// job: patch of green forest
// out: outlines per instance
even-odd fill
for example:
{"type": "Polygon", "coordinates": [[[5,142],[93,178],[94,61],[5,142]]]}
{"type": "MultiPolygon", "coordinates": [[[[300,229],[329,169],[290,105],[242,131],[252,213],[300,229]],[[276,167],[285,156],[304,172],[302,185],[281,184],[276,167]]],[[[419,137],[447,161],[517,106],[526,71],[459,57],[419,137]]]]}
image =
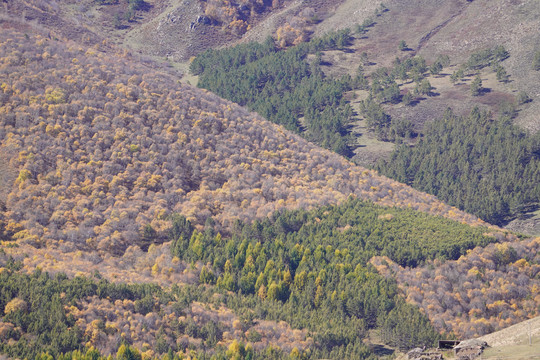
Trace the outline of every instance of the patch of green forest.
{"type": "Polygon", "coordinates": [[[489,223],[502,224],[506,221],[537,206],[540,199],[540,135],[531,135],[514,125],[509,117],[504,117],[494,120],[489,113],[475,109],[467,116],[457,116],[449,109],[442,119],[434,122],[426,129],[425,134],[415,147],[402,146],[397,149],[388,160],[379,162],[377,169],[383,174],[425,192],[435,195],[442,201],[476,215],[489,223]]]}
{"type": "MultiPolygon", "coordinates": [[[[412,210],[374,205],[370,202],[351,198],[342,205],[322,207],[311,211],[299,210],[278,212],[272,218],[248,223],[237,222],[233,230],[233,235],[227,240],[215,241],[212,235],[211,226],[207,223],[205,232],[197,232],[174,230],[171,235],[173,254],[185,260],[209,262],[221,270],[227,260],[239,264],[244,264],[245,259],[239,262],[232,258],[227,258],[227,254],[236,256],[239,251],[245,251],[250,244],[253,249],[257,247],[257,252],[252,254],[254,262],[262,251],[267,259],[278,256],[280,246],[291,253],[283,265],[295,274],[305,253],[308,261],[318,252],[314,263],[319,263],[323,259],[328,263],[348,260],[353,265],[366,264],[372,256],[387,256],[400,265],[415,267],[423,264],[427,260],[438,258],[444,260],[456,260],[468,250],[477,246],[484,246],[495,241],[494,237],[483,235],[489,230],[483,227],[473,227],[440,217],[412,210]]],[[[174,219],[173,229],[190,229],[192,225],[186,226],[187,220],[174,219]]],[[[266,263],[260,259],[258,269],[263,270],[266,263]]]]}
{"type": "MultiPolygon", "coordinates": [[[[411,210],[381,207],[354,198],[339,206],[329,206],[310,211],[300,210],[276,213],[271,219],[249,223],[236,222],[230,236],[222,236],[214,230],[213,220],[209,219],[202,230],[198,232],[183,216],[174,216],[170,234],[172,254],[187,262],[204,264],[199,274],[200,285],[173,286],[170,291],[151,284],[131,285],[110,283],[96,274],[91,278],[78,277],[70,279],[61,274],[53,276],[38,270],[30,275],[21,273],[19,265],[9,261],[0,274],[0,309],[4,315],[2,321],[16,326],[10,341],[0,345],[0,351],[10,356],[33,358],[42,354],[69,359],[85,359],[86,353],[97,354],[84,347],[89,335],[78,328],[74,316],[65,309],[93,296],[113,302],[126,299],[134,302],[134,313],[163,312],[164,306],[172,306],[179,315],[195,301],[231,309],[248,325],[257,320],[286,321],[294,329],[306,329],[313,338],[313,346],[299,353],[300,358],[370,358],[375,356],[363,342],[369,329],[379,329],[387,344],[404,349],[424,344],[430,347],[440,336],[417,307],[406,304],[394,280],[380,275],[368,260],[375,255],[385,255],[403,265],[416,266],[431,258],[456,259],[468,249],[497,241],[494,237],[484,235],[486,229],[467,225],[411,210]]],[[[192,329],[194,324],[178,324],[171,328],[173,339],[187,334],[201,338],[204,346],[191,348],[199,359],[228,359],[234,357],[230,349],[218,344],[223,338],[223,329],[217,322],[192,329]]],[[[289,358],[290,354],[273,347],[260,350],[240,344],[239,351],[245,359],[289,358]]],[[[156,341],[162,358],[180,357],[185,350],[164,341],[156,341]]],[[[119,338],[118,353],[129,352],[138,353],[125,338],[119,338]]],[[[256,341],[257,333],[250,333],[245,342],[256,341]]]]}
{"type": "Polygon", "coordinates": [[[398,293],[394,281],[380,276],[368,262],[373,255],[386,255],[403,265],[416,266],[432,258],[456,259],[468,249],[495,241],[493,237],[484,235],[485,228],[477,228],[410,210],[382,207],[358,200],[351,199],[343,205],[325,207],[311,211],[300,210],[277,213],[272,218],[247,224],[237,222],[230,238],[224,238],[213,230],[212,222],[208,220],[204,231],[196,231],[184,217],[174,219],[171,234],[171,252],[185,261],[205,263],[200,274],[200,282],[214,285],[223,290],[244,296],[228,298],[227,306],[241,312],[251,309],[253,317],[285,321],[295,328],[306,328],[314,333],[317,346],[314,352],[320,357],[364,358],[362,340],[369,329],[378,328],[385,334],[387,343],[406,349],[420,344],[431,345],[439,336],[432,328],[427,319],[414,307],[406,305],[398,293]],[[395,324],[407,324],[407,327],[396,327],[395,324]]]}
{"type": "Polygon", "coordinates": [[[343,93],[355,86],[355,81],[349,76],[344,76],[339,79],[325,78],[320,68],[320,55],[310,64],[306,59],[307,55],[334,49],[342,49],[347,46],[350,40],[350,31],[346,29],[328,34],[324,36],[282,51],[276,46],[271,38],[262,44],[251,43],[221,50],[209,50],[195,58],[190,67],[192,73],[200,76],[198,86],[209,90],[223,97],[257,112],[269,120],[297,133],[301,133],[309,140],[321,146],[346,156],[351,156],[351,150],[348,144],[347,127],[352,110],[343,98],[343,93]],[[303,117],[303,124],[298,120],[303,117]]]}

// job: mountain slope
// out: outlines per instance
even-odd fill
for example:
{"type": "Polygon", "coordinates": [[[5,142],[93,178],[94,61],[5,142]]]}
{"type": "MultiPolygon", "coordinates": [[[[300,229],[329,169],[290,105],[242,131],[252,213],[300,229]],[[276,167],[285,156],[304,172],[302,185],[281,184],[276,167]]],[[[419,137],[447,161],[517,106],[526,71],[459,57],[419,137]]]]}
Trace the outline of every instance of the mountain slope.
{"type": "Polygon", "coordinates": [[[5,31],[2,35],[2,129],[0,134],[3,148],[16,155],[8,161],[19,174],[6,201],[8,225],[16,233],[16,237],[39,246],[50,242],[65,241],[79,247],[121,252],[130,244],[146,246],[142,232],[146,225],[152,225],[162,238],[167,228],[167,215],[178,211],[201,225],[211,215],[225,230],[237,219],[244,220],[265,217],[279,209],[305,208],[339,202],[352,195],[386,205],[409,207],[472,223],[482,223],[475,218],[448,206],[429,196],[352,164],[332,153],[324,151],[244,110],[209,93],[178,84],[174,78],[151,71],[126,59],[112,58],[99,52],[38,37],[29,37],[5,31]]]}
{"type": "Polygon", "coordinates": [[[540,272],[539,258],[540,238],[529,239],[491,244],[483,248],[477,247],[457,260],[442,262],[436,260],[421,268],[404,269],[394,264],[389,259],[379,258],[372,259],[372,263],[384,274],[395,277],[406,294],[408,302],[421,307],[437,329],[454,332],[458,337],[466,339],[491,333],[532,317],[538,316],[540,301],[540,280],[537,276],[540,272]]]}
{"type": "MultiPolygon", "coordinates": [[[[321,149],[248,111],[205,91],[180,84],[176,77],[141,66],[125,52],[104,54],[99,45],[91,48],[5,29],[0,36],[0,165],[15,171],[16,177],[2,177],[2,209],[0,258],[2,285],[7,287],[0,309],[5,315],[1,324],[2,350],[21,356],[15,340],[48,343],[38,329],[54,329],[53,312],[69,335],[53,345],[56,351],[79,349],[83,340],[108,354],[115,352],[120,341],[135,344],[153,357],[153,352],[204,350],[210,343],[220,354],[242,352],[238,342],[249,338],[262,352],[268,344],[282,346],[289,353],[318,357],[347,358],[347,354],[375,356],[361,340],[368,329],[385,328],[385,340],[405,349],[415,345],[408,333],[412,324],[418,329],[413,340],[430,345],[438,335],[417,308],[404,303],[393,280],[377,275],[367,261],[371,255],[386,255],[404,265],[416,266],[432,259],[454,259],[474,246],[503,241],[485,249],[500,262],[496,280],[508,273],[528,286],[526,296],[533,294],[538,260],[532,256],[523,262],[514,257],[537,253],[537,240],[516,241],[516,237],[495,229],[475,228],[408,210],[383,208],[347,198],[361,199],[381,205],[415,209],[473,225],[488,225],[475,217],[448,206],[434,198],[355,165],[330,152],[321,149]],[[181,284],[163,292],[152,285],[109,285],[103,278],[118,282],[151,282],[167,286],[181,284]],[[23,273],[39,268],[51,273],[67,272],[72,279],[60,275],[54,279],[39,270],[29,277],[23,273]],[[36,301],[39,286],[50,286],[48,301],[36,301]],[[314,208],[343,202],[343,208],[314,208]],[[37,328],[27,313],[39,314],[37,328]],[[178,213],[185,215],[195,226],[190,226],[178,213]],[[315,209],[312,213],[287,209],[315,209]],[[80,277],[92,273],[95,279],[80,277]]],[[[526,302],[519,289],[507,291],[508,302],[486,305],[486,313],[526,302]]],[[[445,271],[456,263],[468,265],[476,259],[460,259],[440,267],[445,271]]],[[[416,272],[429,272],[437,260],[416,272]]],[[[413,270],[401,270],[404,278],[413,270]]]]}
{"type": "MultiPolygon", "coordinates": [[[[355,69],[360,62],[359,55],[366,51],[375,68],[368,67],[368,73],[380,66],[390,66],[396,56],[422,55],[430,64],[439,54],[449,55],[453,66],[463,64],[471,53],[502,44],[512,55],[503,65],[510,77],[510,82],[501,85],[486,73],[482,75],[484,82],[492,91],[476,98],[463,96],[468,90],[468,82],[455,85],[443,79],[430,79],[440,96],[427,98],[414,109],[401,109],[391,115],[404,115],[419,124],[439,118],[446,107],[450,106],[460,115],[467,113],[476,104],[498,113],[498,103],[504,100],[509,101],[520,91],[526,91],[534,101],[539,94],[540,72],[531,70],[531,65],[540,40],[537,32],[531,30],[539,27],[540,8],[536,2],[507,0],[494,3],[486,0],[445,2],[412,0],[384,2],[385,16],[375,16],[382,2],[371,0],[355,0],[301,4],[294,2],[277,2],[251,18],[250,29],[240,38],[225,26],[208,24],[204,14],[205,2],[189,1],[178,3],[163,0],[147,1],[147,6],[137,12],[134,18],[117,29],[113,23],[115,14],[124,14],[127,10],[127,3],[97,6],[92,0],[64,2],[28,0],[21,2],[8,2],[4,4],[4,21],[8,19],[22,28],[28,27],[29,22],[55,35],[91,45],[105,41],[123,46],[160,61],[183,62],[207,49],[253,40],[262,41],[268,36],[276,34],[277,29],[308,5],[314,9],[317,18],[322,20],[309,28],[315,37],[330,31],[347,27],[354,29],[368,19],[374,20],[374,26],[345,53],[333,58],[332,66],[342,73],[344,68],[355,69]],[[401,39],[410,47],[405,53],[397,49],[401,39]]],[[[538,110],[538,100],[521,109],[516,123],[533,131],[540,129],[536,114],[538,110]]]]}
{"type": "MultiPolygon", "coordinates": [[[[433,62],[438,55],[445,54],[449,56],[453,64],[464,64],[471,53],[499,45],[503,45],[511,54],[510,58],[503,63],[512,81],[501,89],[508,92],[526,91],[533,99],[533,103],[522,111],[517,120],[518,124],[533,131],[540,131],[540,123],[537,116],[540,101],[535,101],[540,93],[540,72],[532,70],[532,61],[540,43],[540,35],[534,29],[538,29],[540,18],[540,6],[535,2],[520,0],[507,0],[494,2],[488,0],[460,1],[424,1],[420,0],[394,1],[383,2],[389,11],[385,16],[375,18],[369,13],[364,13],[366,18],[371,16],[376,22],[364,39],[355,45],[356,51],[349,56],[354,57],[363,52],[367,52],[371,61],[376,62],[378,66],[390,66],[393,60],[402,53],[398,48],[399,40],[404,40],[413,54],[421,55],[429,62],[433,62]]],[[[356,25],[364,21],[356,15],[365,7],[366,0],[346,1],[331,15],[317,26],[315,33],[320,35],[332,30],[348,27],[354,29],[356,25]],[[351,8],[355,3],[358,9],[350,16],[351,11],[344,11],[351,8]]],[[[442,89],[437,86],[437,90],[445,100],[447,106],[469,112],[472,106],[467,98],[468,106],[463,107],[463,98],[447,92],[451,92],[452,85],[448,84],[442,89]]],[[[440,106],[434,97],[432,106],[428,106],[433,118],[440,118],[444,107],[437,112],[436,106],[440,106]]],[[[482,99],[472,99],[474,103],[482,103],[482,99]]],[[[492,104],[487,104],[495,110],[492,104]]]]}

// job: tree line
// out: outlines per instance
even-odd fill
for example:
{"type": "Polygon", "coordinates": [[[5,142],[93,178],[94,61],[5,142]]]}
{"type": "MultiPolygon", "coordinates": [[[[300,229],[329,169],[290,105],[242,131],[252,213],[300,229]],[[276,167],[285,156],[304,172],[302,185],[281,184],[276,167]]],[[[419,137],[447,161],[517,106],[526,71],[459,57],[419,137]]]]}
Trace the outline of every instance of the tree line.
{"type": "Polygon", "coordinates": [[[309,140],[343,155],[350,156],[351,150],[348,144],[347,127],[352,110],[343,98],[343,93],[355,85],[353,80],[349,75],[338,79],[325,78],[320,68],[320,59],[308,63],[307,55],[326,50],[341,49],[348,45],[351,37],[349,29],[328,33],[323,36],[282,51],[275,44],[270,37],[263,44],[252,43],[221,50],[208,50],[194,59],[190,66],[190,71],[199,77],[198,86],[209,90],[223,97],[257,112],[269,120],[282,125],[292,131],[302,134],[309,140]]]}
{"type": "Polygon", "coordinates": [[[446,202],[478,216],[489,223],[502,224],[520,214],[537,207],[540,199],[540,136],[532,135],[514,125],[508,117],[495,119],[488,113],[475,108],[468,116],[457,116],[449,109],[441,120],[433,122],[427,129],[424,136],[415,147],[402,146],[395,151],[388,160],[383,160],[376,167],[383,174],[421,190],[432,194],[446,202]]]}

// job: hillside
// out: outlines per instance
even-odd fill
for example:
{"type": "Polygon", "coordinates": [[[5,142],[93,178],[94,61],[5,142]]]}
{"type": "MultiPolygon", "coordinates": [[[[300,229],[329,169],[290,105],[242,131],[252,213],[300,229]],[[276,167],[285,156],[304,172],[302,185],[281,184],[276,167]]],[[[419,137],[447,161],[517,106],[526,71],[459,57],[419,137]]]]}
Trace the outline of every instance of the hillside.
{"type": "MultiPolygon", "coordinates": [[[[500,114],[501,104],[514,101],[520,91],[527,93],[533,101],[521,107],[513,122],[534,133],[540,130],[537,114],[540,105],[538,101],[540,72],[532,70],[532,63],[540,41],[538,32],[530,30],[538,27],[540,9],[537,3],[528,1],[500,1],[496,2],[480,0],[472,1],[384,1],[388,11],[381,16],[373,16],[378,2],[357,0],[345,2],[317,26],[314,34],[319,36],[332,30],[347,28],[354,29],[368,18],[375,22],[367,33],[355,39],[349,51],[341,53],[329,53],[322,59],[328,63],[326,73],[333,74],[351,73],[362,62],[360,54],[366,52],[370,63],[364,68],[367,75],[383,67],[392,68],[396,57],[403,58],[415,55],[425,58],[427,63],[432,64],[439,55],[449,55],[450,63],[439,75],[426,77],[434,88],[432,95],[424,97],[413,106],[385,104],[384,110],[394,118],[402,118],[412,121],[415,131],[421,132],[425,124],[441,118],[446,108],[450,107],[459,115],[467,115],[475,105],[490,111],[496,115],[500,114]],[[501,63],[510,79],[505,82],[497,81],[494,73],[489,67],[480,72],[481,79],[488,90],[480,96],[470,96],[469,89],[473,76],[465,76],[462,81],[452,82],[450,77],[472,54],[501,44],[509,51],[510,57],[501,63]],[[403,40],[408,45],[405,51],[399,50],[398,45],[403,40]]],[[[363,130],[363,124],[359,122],[361,135],[358,140],[360,145],[367,145],[357,149],[360,162],[369,164],[389,153],[392,148],[373,141],[363,130]]],[[[402,94],[413,89],[407,82],[398,82],[402,94]]],[[[357,96],[361,99],[367,94],[356,91],[357,96]]]]}
{"type": "MultiPolygon", "coordinates": [[[[537,27],[539,8],[535,2],[506,0],[495,3],[485,0],[444,2],[446,1],[392,0],[383,3],[388,16],[379,17],[374,15],[383,2],[373,0],[349,0],[345,1],[314,1],[309,4],[318,20],[311,25],[308,33],[318,37],[330,31],[348,28],[353,29],[370,17],[376,21],[368,34],[354,44],[354,51],[340,56],[335,65],[339,67],[350,62],[358,64],[358,56],[365,51],[377,67],[388,66],[400,52],[397,47],[401,39],[407,42],[411,54],[421,55],[431,62],[441,53],[450,56],[453,65],[464,63],[472,52],[502,44],[514,55],[504,64],[512,80],[506,91],[523,90],[535,97],[538,92],[534,79],[539,75],[529,71],[538,42],[538,33],[529,30],[537,27]]],[[[135,10],[134,17],[127,21],[125,15],[133,1],[80,1],[26,0],[21,2],[9,1],[3,3],[3,19],[21,23],[28,22],[51,31],[54,35],[90,44],[108,41],[136,50],[142,54],[162,59],[166,57],[173,62],[183,62],[205,50],[239,42],[264,41],[267,36],[275,36],[277,30],[305,9],[306,4],[290,1],[265,2],[262,8],[251,11],[254,2],[246,1],[243,7],[234,2],[212,2],[214,7],[224,6],[222,13],[230,12],[232,17],[249,23],[249,30],[235,35],[228,23],[210,11],[206,14],[206,2],[198,1],[175,2],[164,0],[147,0],[135,10]],[[120,15],[121,26],[115,26],[116,15],[120,15]]],[[[520,124],[533,130],[538,128],[534,115],[536,106],[522,114],[520,124]]],[[[460,100],[449,89],[440,95],[454,108],[459,108],[460,100]]],[[[469,112],[470,105],[463,108],[469,112]]]]}
{"type": "MultiPolygon", "coordinates": [[[[489,44],[455,56],[441,48],[439,53],[424,54],[419,50],[451,21],[445,22],[416,45],[408,41],[395,39],[392,49],[384,40],[389,28],[399,33],[397,26],[409,26],[396,20],[414,10],[420,13],[419,2],[404,8],[378,7],[372,15],[354,28],[325,33],[306,42],[283,49],[283,42],[287,43],[287,32],[279,32],[276,44],[270,40],[260,44],[251,43],[220,50],[204,52],[190,63],[191,74],[198,76],[198,85],[257,112],[273,122],[283,125],[316,144],[351,158],[357,163],[374,166],[385,175],[437,196],[449,203],[492,223],[502,226],[517,218],[510,228],[535,235],[536,212],[540,199],[539,138],[536,132],[514,126],[537,102],[527,93],[528,85],[520,84],[505,68],[512,58],[521,55],[506,48],[507,42],[489,44]],[[507,157],[509,153],[520,154],[519,159],[507,157]],[[462,120],[448,121],[454,117],[462,120]]],[[[452,9],[430,4],[422,11],[438,13],[431,22],[436,21],[452,9]]],[[[459,13],[451,17],[452,21],[471,9],[464,4],[459,13]]],[[[528,72],[536,75],[531,59],[528,72]]]]}
{"type": "Polygon", "coordinates": [[[537,359],[540,355],[539,347],[540,343],[540,317],[536,317],[508,327],[502,330],[480,337],[478,340],[487,342],[488,346],[482,354],[482,359],[537,359]]]}
{"type": "Polygon", "coordinates": [[[394,280],[378,275],[367,262],[372,255],[386,255],[400,263],[415,267],[433,259],[455,259],[472,247],[500,241],[516,241],[515,236],[487,232],[485,227],[474,227],[412,210],[376,206],[369,202],[351,199],[339,206],[327,206],[310,211],[298,210],[275,213],[270,219],[235,224],[232,236],[228,237],[216,232],[215,223],[207,221],[203,229],[197,230],[183,217],[175,216],[168,238],[172,241],[159,246],[152,245],[145,254],[137,247],[130,247],[121,258],[111,258],[88,251],[63,254],[54,249],[34,249],[19,242],[5,241],[0,256],[0,307],[5,315],[0,323],[0,337],[8,341],[0,345],[0,351],[14,356],[28,356],[46,351],[54,355],[77,349],[81,343],[94,348],[104,355],[120,352],[119,340],[150,357],[165,353],[198,356],[208,350],[210,354],[235,351],[234,346],[241,346],[256,359],[266,359],[271,350],[275,359],[286,359],[297,352],[306,358],[376,358],[377,350],[371,347],[368,332],[382,332],[385,343],[402,350],[423,344],[430,346],[440,336],[417,307],[405,304],[394,280]],[[46,299],[34,301],[46,292],[46,299]]]}
{"type": "MultiPolygon", "coordinates": [[[[300,2],[145,1],[80,1],[27,0],[3,3],[0,39],[0,354],[14,358],[115,359],[374,359],[418,346],[429,346],[452,333],[463,338],[482,336],[540,314],[540,239],[510,233],[424,193],[355,164],[338,154],[374,152],[360,163],[371,164],[400,144],[382,171],[499,224],[537,208],[540,194],[540,137],[533,134],[536,119],[526,120],[538,104],[535,85],[524,83],[539,73],[528,68],[533,56],[523,30],[536,25],[536,4],[503,1],[481,17],[483,0],[472,2],[377,1],[311,2],[300,2]],[[209,48],[259,38],[279,27],[273,40],[205,52],[189,63],[200,84],[252,110],[181,82],[173,63],[209,48]],[[488,39],[492,25],[487,16],[503,19],[511,34],[488,39]],[[448,40],[458,32],[464,39],[475,18],[486,28],[475,30],[472,42],[461,48],[461,39],[448,40]],[[120,48],[121,44],[157,59],[169,57],[169,66],[120,48]],[[351,25],[353,30],[325,31],[351,25]],[[523,100],[525,89],[532,98],[523,100]]],[[[493,347],[492,356],[510,353],[493,347]]],[[[505,333],[489,338],[496,343],[505,333]]]]}
{"type": "Polygon", "coordinates": [[[416,307],[405,304],[393,280],[377,275],[367,263],[372,255],[384,255],[404,265],[417,266],[435,258],[454,259],[474,246],[503,241],[516,241],[515,237],[422,193],[353,164],[209,92],[183,85],[174,77],[139,64],[126,53],[105,54],[99,45],[89,48],[36,35],[8,30],[1,33],[1,153],[5,155],[2,165],[15,175],[1,178],[6,197],[2,214],[2,309],[2,352],[16,356],[33,356],[46,349],[56,354],[78,349],[83,342],[105,354],[129,350],[118,346],[120,340],[148,353],[204,351],[208,346],[218,353],[252,351],[263,359],[269,351],[277,351],[277,359],[296,352],[308,357],[376,356],[362,341],[367,330],[386,329],[385,342],[404,349],[420,343],[430,344],[439,336],[416,307]],[[404,341],[403,332],[393,335],[387,330],[406,319],[420,330],[414,340],[404,341]],[[50,294],[45,301],[36,301],[42,292],[50,294]],[[321,205],[343,204],[336,208],[321,205]]]}
{"type": "Polygon", "coordinates": [[[273,35],[278,28],[303,9],[308,8],[313,10],[318,18],[323,18],[342,1],[338,0],[326,1],[313,1],[308,4],[289,0],[258,1],[186,0],[181,1],[161,0],[70,0],[66,1],[46,0],[26,0],[22,1],[4,1],[1,13],[4,21],[10,21],[24,28],[27,23],[40,27],[54,36],[73,40],[91,45],[105,41],[128,49],[162,62],[164,59],[175,64],[183,63],[207,49],[220,47],[255,38],[262,40],[268,36],[273,35]]]}
{"type": "Polygon", "coordinates": [[[421,268],[404,269],[387,258],[373,258],[372,262],[382,274],[396,278],[401,287],[405,292],[409,303],[420,306],[437,329],[454,332],[458,337],[466,339],[481,336],[504,328],[529,318],[537,316],[540,302],[539,253],[540,238],[532,238],[524,240],[491,244],[483,248],[478,247],[456,260],[443,262],[436,260],[421,268]]]}
{"type": "MultiPolygon", "coordinates": [[[[408,120],[408,113],[422,107],[440,95],[431,84],[432,78],[438,78],[450,61],[448,56],[440,54],[432,65],[420,56],[395,58],[390,69],[382,67],[367,75],[365,67],[359,64],[356,74],[324,75],[333,66],[327,54],[338,56],[354,53],[355,42],[363,41],[359,31],[354,35],[346,29],[314,38],[308,42],[282,50],[269,40],[261,44],[252,43],[222,50],[205,52],[192,61],[190,68],[192,73],[199,76],[198,85],[257,112],[271,121],[282,125],[311,141],[345,156],[351,156],[354,150],[353,160],[362,161],[361,153],[378,151],[378,144],[363,144],[365,137],[376,135],[379,144],[390,141],[400,145],[386,161],[379,161],[376,168],[385,175],[437,196],[449,203],[474,214],[489,222],[500,225],[538,207],[540,199],[540,137],[511,124],[521,110],[531,105],[530,98],[523,92],[519,93],[515,101],[503,100],[496,102],[498,114],[489,111],[484,107],[473,106],[467,116],[456,116],[454,111],[446,106],[440,118],[408,120]],[[362,93],[363,98],[354,97],[362,93]]],[[[504,82],[504,69],[502,65],[511,55],[502,45],[474,53],[446,81],[461,82],[460,77],[476,75],[467,90],[470,99],[504,95],[482,86],[481,73],[497,68],[497,76],[504,82]]],[[[379,18],[390,16],[386,10],[379,18]]]]}
{"type": "Polygon", "coordinates": [[[501,330],[481,337],[479,339],[487,342],[492,348],[503,347],[509,345],[529,345],[529,337],[531,340],[531,344],[533,344],[533,338],[536,343],[540,334],[540,317],[535,317],[535,318],[524,321],[501,330]]]}
{"type": "Polygon", "coordinates": [[[19,174],[6,201],[7,226],[22,241],[39,246],[60,241],[80,249],[97,249],[120,254],[128,245],[148,246],[141,231],[149,224],[161,235],[167,231],[167,215],[178,212],[201,225],[211,215],[225,231],[237,219],[245,220],[265,217],[280,209],[307,208],[341,201],[352,195],[381,204],[409,207],[472,223],[482,223],[475,218],[448,206],[426,195],[350,163],[336,155],[319,149],[303,140],[214,95],[179,84],[172,77],[153,72],[126,59],[110,57],[95,49],[89,50],[40,37],[29,37],[5,31],[2,43],[2,106],[0,110],[3,114],[2,147],[14,155],[8,165],[19,174]],[[24,73],[20,65],[25,58],[24,73]]]}
{"type": "MultiPolygon", "coordinates": [[[[206,50],[255,40],[261,42],[268,36],[279,38],[277,31],[282,26],[282,37],[302,33],[304,38],[323,35],[331,31],[346,28],[355,29],[370,19],[373,23],[368,32],[358,37],[346,52],[323,53],[323,60],[329,64],[322,69],[329,74],[351,73],[362,63],[361,55],[366,52],[370,63],[365,68],[367,75],[382,67],[390,67],[396,57],[422,56],[430,64],[440,55],[448,55],[452,64],[439,76],[427,77],[438,95],[425,98],[415,107],[391,106],[386,109],[392,116],[409,118],[415,125],[416,131],[420,131],[425,123],[441,117],[446,107],[452,107],[460,116],[467,113],[476,105],[498,114],[500,101],[512,101],[520,91],[526,92],[534,101],[521,109],[515,122],[523,127],[536,132],[540,127],[535,115],[540,105],[535,100],[538,93],[539,73],[530,69],[539,40],[537,32],[528,30],[538,27],[540,9],[535,2],[505,0],[495,4],[487,0],[445,2],[441,1],[384,1],[385,12],[381,16],[381,2],[372,0],[316,1],[309,4],[311,19],[304,16],[307,4],[291,1],[274,1],[254,10],[252,2],[248,0],[245,5],[215,1],[210,4],[196,0],[177,3],[164,0],[147,1],[136,10],[128,22],[125,18],[133,1],[103,1],[99,3],[92,0],[59,2],[51,0],[28,0],[20,2],[4,2],[3,17],[23,28],[25,23],[42,28],[53,35],[91,45],[105,41],[111,45],[115,44],[161,62],[163,66],[175,66],[179,72],[186,72],[186,60],[206,50]],[[478,97],[468,96],[468,88],[472,79],[466,77],[454,85],[448,77],[473,53],[502,44],[512,55],[502,64],[511,81],[498,83],[493,73],[486,71],[480,73],[485,86],[489,91],[478,97]],[[235,21],[245,22],[240,32],[235,32],[235,21]],[[402,39],[408,46],[407,51],[399,51],[398,46],[402,39]],[[208,6],[221,11],[206,11],[208,6]],[[122,21],[115,25],[117,17],[122,21]]],[[[360,149],[361,158],[368,164],[387,153],[392,148],[381,145],[360,149]]],[[[359,144],[371,143],[368,138],[360,136],[359,144]]],[[[411,88],[403,83],[402,91],[411,88]]]]}

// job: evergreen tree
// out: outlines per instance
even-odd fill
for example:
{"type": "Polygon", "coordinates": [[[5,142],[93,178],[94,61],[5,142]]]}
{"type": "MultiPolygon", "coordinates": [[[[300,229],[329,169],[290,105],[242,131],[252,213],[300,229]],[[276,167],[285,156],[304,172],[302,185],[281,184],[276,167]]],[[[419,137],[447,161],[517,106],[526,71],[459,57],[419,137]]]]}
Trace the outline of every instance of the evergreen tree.
{"type": "Polygon", "coordinates": [[[509,81],[509,76],[503,66],[499,64],[497,64],[494,68],[494,69],[496,73],[496,77],[498,81],[505,83],[509,81]]]}
{"type": "Polygon", "coordinates": [[[515,112],[514,104],[509,112],[505,110],[507,115],[497,120],[490,119],[488,114],[475,109],[466,117],[455,116],[451,111],[447,112],[442,120],[433,123],[426,131],[424,136],[414,148],[400,147],[393,154],[389,160],[379,163],[378,168],[382,173],[399,181],[409,184],[418,189],[435,195],[452,205],[474,214],[491,223],[498,224],[521,213],[540,199],[540,160],[538,150],[540,146],[538,137],[528,135],[518,128],[512,125],[509,119],[515,112]]]}
{"type": "Polygon", "coordinates": [[[470,88],[471,95],[476,96],[480,95],[482,92],[482,81],[479,75],[477,75],[471,83],[470,88]]]}
{"type": "Polygon", "coordinates": [[[401,40],[399,44],[398,48],[400,51],[404,51],[408,49],[408,47],[405,41],[406,40],[401,40]]]}

